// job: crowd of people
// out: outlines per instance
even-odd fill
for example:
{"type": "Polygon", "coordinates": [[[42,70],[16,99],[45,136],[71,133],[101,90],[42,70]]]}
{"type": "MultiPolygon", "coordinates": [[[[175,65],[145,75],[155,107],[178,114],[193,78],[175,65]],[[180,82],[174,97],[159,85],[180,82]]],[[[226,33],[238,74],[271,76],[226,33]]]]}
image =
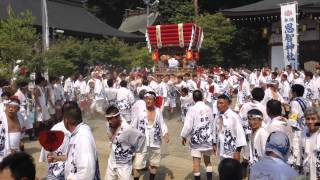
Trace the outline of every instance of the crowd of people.
{"type": "Polygon", "coordinates": [[[101,179],[95,140],[89,125],[83,120],[90,116],[94,118],[97,114],[104,115],[111,151],[107,163],[105,180],[128,180],[132,177],[136,180],[140,178],[141,172],[147,168],[149,172],[149,179],[155,179],[161,160],[161,147],[163,142],[169,143],[171,129],[166,125],[168,114],[181,114],[181,144],[189,146],[193,164],[194,180],[200,180],[201,158],[204,161],[207,179],[213,179],[213,164],[210,157],[216,157],[219,163],[218,172],[221,180],[232,179],[236,180],[246,177],[250,179],[292,179],[303,176],[312,179],[320,179],[320,113],[318,109],[320,97],[320,70],[314,74],[308,71],[293,70],[289,64],[284,70],[264,68],[260,69],[223,69],[218,67],[207,69],[200,68],[193,74],[157,74],[145,71],[119,72],[104,69],[98,66],[87,75],[75,74],[67,78],[37,76],[33,82],[10,83],[4,80],[0,82],[1,101],[0,106],[0,178],[5,169],[4,160],[24,150],[24,137],[28,135],[30,140],[37,139],[41,130],[55,130],[64,132],[64,139],[62,145],[52,153],[42,148],[39,161],[48,163],[47,179],[70,179],[74,180],[101,179]]]}

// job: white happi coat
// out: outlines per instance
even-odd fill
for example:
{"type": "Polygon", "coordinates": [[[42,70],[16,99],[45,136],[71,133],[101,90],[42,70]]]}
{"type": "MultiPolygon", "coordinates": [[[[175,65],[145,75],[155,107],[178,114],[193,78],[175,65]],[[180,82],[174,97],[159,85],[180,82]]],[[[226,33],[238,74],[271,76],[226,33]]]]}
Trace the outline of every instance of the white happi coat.
{"type": "Polygon", "coordinates": [[[217,84],[219,89],[220,94],[227,94],[228,96],[229,92],[230,86],[228,81],[226,80],[222,81],[224,82],[219,81],[217,84]]]}
{"type": "Polygon", "coordinates": [[[181,116],[183,123],[184,121],[188,111],[194,104],[193,98],[191,93],[190,93],[184,97],[182,96],[180,96],[181,108],[181,116]]]}
{"type": "Polygon", "coordinates": [[[65,175],[66,179],[79,180],[92,180],[99,179],[100,175],[99,170],[98,159],[95,142],[94,138],[89,126],[83,123],[80,123],[71,134],[67,154],[67,159],[65,163],[65,175]]]}
{"type": "Polygon", "coordinates": [[[47,92],[48,92],[47,95],[47,103],[49,114],[51,115],[55,114],[55,103],[56,101],[55,96],[54,89],[53,85],[49,84],[48,85],[46,88],[47,92]],[[52,104],[50,103],[51,101],[52,103],[52,104]]]}
{"type": "Polygon", "coordinates": [[[196,82],[195,82],[191,79],[190,79],[186,81],[186,84],[189,91],[192,92],[197,89],[198,89],[197,86],[196,82]]]}
{"type": "Polygon", "coordinates": [[[46,121],[50,119],[50,115],[48,109],[48,105],[47,107],[45,93],[43,92],[43,88],[39,86],[37,86],[35,87],[39,90],[40,94],[37,98],[38,98],[39,106],[41,107],[41,111],[37,110],[36,114],[37,116],[37,121],[39,122],[46,121]]]}
{"type": "Polygon", "coordinates": [[[143,134],[145,135],[146,139],[145,147],[157,148],[160,148],[161,142],[161,137],[168,133],[168,129],[166,124],[163,118],[162,112],[159,108],[155,108],[155,118],[152,127],[148,127],[148,122],[146,108],[144,108],[143,111],[144,112],[140,111],[139,116],[137,116],[133,119],[132,120],[131,126],[135,128],[143,134]]]}
{"type": "Polygon", "coordinates": [[[74,82],[70,77],[66,79],[64,83],[64,92],[66,95],[66,100],[68,101],[73,100],[74,96],[74,82]]]}
{"type": "Polygon", "coordinates": [[[310,100],[311,101],[316,100],[318,97],[318,90],[314,80],[312,79],[308,81],[305,81],[304,85],[305,89],[303,97],[310,100]]]}
{"type": "Polygon", "coordinates": [[[309,107],[311,106],[311,102],[301,97],[295,97],[290,103],[290,118],[289,116],[290,123],[294,123],[293,126],[294,126],[301,130],[305,127],[304,111],[309,107]]]}
{"type": "Polygon", "coordinates": [[[30,113],[28,106],[27,98],[25,94],[23,94],[23,93],[19,88],[15,94],[15,96],[17,96],[20,102],[20,107],[19,112],[23,120],[21,126],[21,127],[25,127],[27,129],[31,129],[33,127],[32,123],[29,119],[28,116],[29,118],[29,111],[30,113]]]}
{"type": "Polygon", "coordinates": [[[152,80],[151,82],[150,80],[149,87],[151,87],[156,94],[159,94],[159,85],[156,81],[152,80]]]}
{"type": "Polygon", "coordinates": [[[279,86],[279,90],[280,88],[279,92],[282,97],[283,97],[284,101],[284,102],[288,103],[290,98],[289,99],[290,90],[291,92],[291,87],[288,81],[287,80],[285,81],[280,81],[279,86]]]}
{"type": "Polygon", "coordinates": [[[318,94],[317,92],[318,96],[318,101],[320,98],[320,76],[317,76],[315,79],[315,81],[317,88],[318,94]]]}
{"type": "Polygon", "coordinates": [[[259,87],[259,83],[258,79],[257,74],[256,72],[252,72],[249,76],[249,82],[251,87],[259,87]]]}
{"type": "Polygon", "coordinates": [[[294,170],[282,160],[280,159],[269,156],[264,156],[261,160],[254,164],[250,169],[250,180],[290,180],[299,175],[298,174],[295,170],[294,170]]]}
{"type": "Polygon", "coordinates": [[[64,97],[63,88],[61,84],[56,84],[58,83],[54,84],[54,90],[55,98],[56,102],[62,103],[64,99],[64,97]]]}
{"type": "MultiPolygon", "coordinates": [[[[301,78],[300,77],[293,79],[293,81],[289,84],[295,85],[293,84],[298,84],[304,86],[304,80],[301,78]]],[[[289,82],[290,82],[290,81],[289,80],[289,82]]]]}
{"type": "Polygon", "coordinates": [[[204,93],[205,100],[209,103],[209,105],[212,109],[213,117],[215,118],[218,113],[217,104],[217,98],[216,94],[217,94],[221,93],[219,91],[218,85],[214,82],[210,83],[212,84],[206,84],[205,91],[207,93],[204,93]],[[210,92],[209,90],[212,85],[214,88],[214,92],[210,92]]]}
{"type": "Polygon", "coordinates": [[[82,80],[83,81],[77,80],[74,85],[74,87],[78,92],[79,90],[80,95],[85,95],[86,93],[86,88],[87,84],[86,81],[82,80]]]}
{"type": "Polygon", "coordinates": [[[10,144],[9,133],[7,117],[5,112],[0,112],[0,163],[6,156],[10,155],[12,150],[11,149],[10,144]]]}
{"type": "Polygon", "coordinates": [[[129,122],[131,121],[130,112],[131,114],[131,107],[135,100],[133,93],[128,89],[123,87],[122,87],[117,90],[117,97],[116,102],[117,106],[119,109],[121,115],[124,116],[125,116],[126,121],[129,122]]]}
{"type": "Polygon", "coordinates": [[[111,133],[110,128],[107,124],[108,133],[111,138],[112,136],[111,143],[112,150],[110,153],[108,160],[108,167],[112,169],[130,166],[132,167],[132,162],[134,153],[141,152],[143,149],[145,142],[145,136],[134,128],[133,128],[129,125],[123,120],[122,119],[121,125],[117,130],[115,134],[113,136],[111,133]]]}
{"type": "Polygon", "coordinates": [[[112,87],[107,88],[105,90],[106,98],[108,101],[110,105],[112,105],[116,104],[117,94],[117,89],[112,87]]]}
{"type": "MultiPolygon", "coordinates": [[[[95,98],[93,99],[96,101],[103,100],[105,99],[104,95],[105,91],[104,93],[104,88],[102,83],[100,79],[94,79],[95,84],[94,89],[95,98]]],[[[88,84],[87,86],[89,86],[88,84]]]]}
{"type": "Polygon", "coordinates": [[[269,134],[276,131],[280,131],[286,134],[288,137],[290,141],[290,145],[292,143],[292,139],[293,135],[292,132],[292,128],[289,126],[288,121],[288,120],[283,117],[279,116],[275,117],[274,117],[267,126],[266,128],[269,134]]]}
{"type": "Polygon", "coordinates": [[[131,111],[131,117],[132,121],[131,123],[140,117],[146,115],[144,114],[146,111],[146,104],[144,100],[140,99],[138,99],[138,101],[137,99],[133,105],[132,104],[131,111]]]}
{"type": "Polygon", "coordinates": [[[164,101],[168,98],[169,88],[167,84],[168,83],[166,83],[162,81],[159,85],[159,96],[162,96],[164,99],[164,101]]]}
{"type": "Polygon", "coordinates": [[[181,132],[181,137],[187,138],[189,142],[191,150],[203,151],[212,150],[213,146],[213,121],[214,121],[211,109],[202,101],[198,101],[188,111],[185,119],[183,128],[181,132]]]}
{"type": "Polygon", "coordinates": [[[186,88],[187,86],[186,82],[182,80],[180,83],[175,85],[176,87],[179,91],[183,88],[186,88]]]}
{"type": "Polygon", "coordinates": [[[262,104],[266,105],[268,101],[274,99],[272,100],[277,100],[281,102],[282,103],[284,103],[284,99],[282,97],[279,92],[276,92],[276,96],[274,97],[271,89],[269,88],[265,90],[265,95],[263,101],[262,99],[262,104]]]}
{"type": "Polygon", "coordinates": [[[246,134],[250,134],[251,133],[251,129],[249,126],[248,117],[247,119],[247,114],[250,110],[255,109],[256,109],[262,112],[263,116],[263,120],[262,127],[266,126],[266,124],[268,124],[270,120],[269,116],[267,114],[266,110],[266,106],[265,106],[261,103],[257,101],[253,100],[252,102],[248,102],[244,104],[241,108],[239,112],[239,117],[240,115],[242,125],[244,130],[246,134]]]}
{"type": "Polygon", "coordinates": [[[244,81],[241,87],[240,88],[240,84],[239,84],[237,97],[236,108],[238,105],[238,109],[236,110],[239,110],[242,105],[246,102],[247,102],[250,96],[251,96],[250,87],[249,82],[248,84],[247,80],[244,80],[244,81]]]}
{"type": "Polygon", "coordinates": [[[219,114],[217,118],[215,120],[214,126],[215,126],[214,130],[214,134],[215,136],[214,141],[217,145],[217,155],[220,159],[227,158],[233,158],[233,155],[236,150],[236,148],[246,146],[246,140],[244,131],[241,123],[240,116],[236,113],[230,109],[229,109],[223,114],[219,114]]]}
{"type": "Polygon", "coordinates": [[[320,178],[320,130],[319,130],[311,135],[310,134],[308,130],[309,129],[305,129],[300,140],[301,140],[301,156],[302,162],[301,166],[303,167],[303,172],[305,175],[309,175],[311,180],[320,178]]]}
{"type": "Polygon", "coordinates": [[[289,83],[289,84],[293,85],[294,83],[293,82],[294,80],[294,76],[293,72],[289,72],[291,73],[287,72],[288,76],[287,74],[287,79],[289,83]]]}
{"type": "Polygon", "coordinates": [[[260,127],[256,132],[250,135],[249,142],[248,147],[249,145],[249,161],[251,165],[259,161],[265,154],[265,145],[268,138],[269,134],[263,127],[260,127]]]}
{"type": "Polygon", "coordinates": [[[299,163],[299,159],[297,159],[296,152],[297,152],[298,144],[295,137],[299,137],[295,135],[292,129],[292,128],[288,122],[288,121],[286,118],[279,116],[276,117],[274,117],[267,126],[266,128],[269,134],[276,131],[280,131],[284,133],[288,136],[290,143],[290,153],[288,159],[288,164],[294,165],[297,163],[299,163]]]}
{"type": "MultiPolygon", "coordinates": [[[[63,142],[59,148],[56,151],[52,152],[54,154],[59,156],[68,154],[67,153],[67,150],[69,142],[70,134],[71,134],[65,127],[63,121],[61,121],[53,126],[51,129],[53,131],[62,131],[64,134],[64,138],[63,142]]],[[[64,172],[65,163],[62,161],[56,161],[58,162],[53,162],[48,164],[48,170],[47,179],[50,180],[54,180],[58,179],[59,180],[63,180],[65,179],[64,172]]],[[[44,150],[46,149],[42,148],[40,154],[39,162],[47,162],[47,156],[49,152],[48,152],[44,150]]]]}
{"type": "Polygon", "coordinates": [[[167,103],[169,103],[170,107],[176,107],[176,99],[178,95],[178,93],[175,86],[173,81],[169,80],[167,84],[168,84],[168,94],[167,103]]]}

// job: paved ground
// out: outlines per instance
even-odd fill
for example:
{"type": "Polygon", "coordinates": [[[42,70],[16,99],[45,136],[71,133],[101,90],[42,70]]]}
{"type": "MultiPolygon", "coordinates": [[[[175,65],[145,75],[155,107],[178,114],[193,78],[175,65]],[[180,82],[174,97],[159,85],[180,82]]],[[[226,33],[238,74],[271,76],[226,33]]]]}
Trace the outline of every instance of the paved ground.
{"type": "MultiPolygon", "coordinates": [[[[191,159],[188,147],[182,146],[180,140],[180,132],[182,128],[182,124],[180,121],[180,117],[178,113],[173,113],[175,114],[169,115],[165,114],[166,121],[168,126],[170,137],[170,143],[162,145],[162,158],[161,165],[157,174],[156,179],[159,180],[168,180],[172,179],[183,180],[183,179],[188,180],[193,178],[192,169],[192,159],[191,159]]],[[[105,124],[104,120],[102,116],[97,116],[88,118],[87,122],[92,129],[96,142],[97,150],[99,155],[99,159],[101,176],[104,177],[106,168],[107,158],[110,152],[110,148],[106,136],[105,124]]],[[[40,163],[38,162],[40,151],[40,144],[36,141],[31,142],[27,141],[25,144],[25,148],[27,152],[31,154],[34,158],[36,163],[37,169],[37,175],[40,179],[44,178],[46,174],[47,166],[45,163],[40,163]]],[[[202,178],[205,179],[205,172],[202,166],[202,178]]],[[[217,169],[214,165],[214,171],[215,175],[214,179],[217,179],[216,175],[217,169]]],[[[145,177],[139,179],[148,179],[146,173],[145,177]]],[[[214,162],[216,161],[212,158],[214,162]]]]}

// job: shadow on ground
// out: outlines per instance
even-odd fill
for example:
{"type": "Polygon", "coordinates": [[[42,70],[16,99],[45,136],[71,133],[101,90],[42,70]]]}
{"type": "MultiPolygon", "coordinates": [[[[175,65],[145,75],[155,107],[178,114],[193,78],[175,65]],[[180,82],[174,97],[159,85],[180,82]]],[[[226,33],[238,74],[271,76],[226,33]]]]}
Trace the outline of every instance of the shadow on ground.
{"type": "MultiPolygon", "coordinates": [[[[201,179],[205,180],[207,179],[206,174],[206,172],[204,166],[202,166],[200,171],[201,175],[201,179]]],[[[184,180],[193,180],[194,178],[193,172],[191,172],[186,176],[185,176],[184,180]]],[[[213,180],[218,180],[219,178],[218,173],[217,175],[214,171],[213,174],[213,180]]]]}

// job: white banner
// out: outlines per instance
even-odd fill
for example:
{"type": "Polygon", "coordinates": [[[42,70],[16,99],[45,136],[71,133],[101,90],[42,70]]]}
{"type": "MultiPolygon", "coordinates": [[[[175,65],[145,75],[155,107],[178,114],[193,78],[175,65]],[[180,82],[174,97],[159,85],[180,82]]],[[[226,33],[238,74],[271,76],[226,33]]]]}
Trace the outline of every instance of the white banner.
{"type": "Polygon", "coordinates": [[[281,16],[282,36],[283,48],[285,64],[287,65],[290,64],[293,68],[297,69],[299,64],[298,61],[298,36],[297,15],[297,2],[292,2],[294,3],[285,4],[281,4],[281,16]]]}

